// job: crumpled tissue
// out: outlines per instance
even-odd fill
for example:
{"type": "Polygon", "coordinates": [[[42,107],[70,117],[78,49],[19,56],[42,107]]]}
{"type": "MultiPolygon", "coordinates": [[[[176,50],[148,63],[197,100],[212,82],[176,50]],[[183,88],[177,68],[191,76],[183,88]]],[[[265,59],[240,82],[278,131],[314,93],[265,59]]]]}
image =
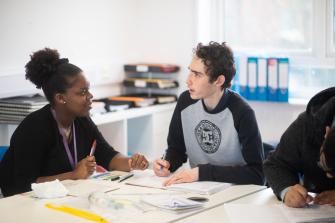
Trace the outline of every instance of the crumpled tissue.
{"type": "Polygon", "coordinates": [[[66,196],[69,192],[65,186],[57,179],[55,180],[50,182],[38,183],[32,183],[31,187],[33,191],[35,197],[40,198],[55,198],[62,197],[66,196]]]}

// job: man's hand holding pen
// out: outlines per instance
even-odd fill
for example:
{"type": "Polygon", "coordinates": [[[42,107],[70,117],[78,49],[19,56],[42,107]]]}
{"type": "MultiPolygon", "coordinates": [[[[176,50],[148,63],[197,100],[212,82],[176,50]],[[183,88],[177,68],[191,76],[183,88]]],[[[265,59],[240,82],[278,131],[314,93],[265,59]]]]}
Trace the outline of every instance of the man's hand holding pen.
{"type": "Polygon", "coordinates": [[[159,159],[155,160],[155,161],[153,165],[153,169],[156,175],[161,177],[165,177],[170,175],[170,169],[169,171],[170,165],[170,164],[167,160],[163,159],[159,159]]]}

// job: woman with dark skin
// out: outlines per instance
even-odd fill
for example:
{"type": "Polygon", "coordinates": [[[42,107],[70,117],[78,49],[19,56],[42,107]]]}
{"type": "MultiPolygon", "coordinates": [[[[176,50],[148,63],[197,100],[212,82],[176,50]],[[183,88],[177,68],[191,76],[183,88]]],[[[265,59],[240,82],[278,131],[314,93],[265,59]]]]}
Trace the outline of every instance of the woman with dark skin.
{"type": "Polygon", "coordinates": [[[30,185],[35,182],[40,183],[57,179],[61,180],[70,179],[86,179],[95,171],[97,164],[109,170],[116,170],[129,171],[133,169],[145,170],[148,166],[148,161],[143,155],[135,154],[131,157],[126,157],[114,150],[105,140],[89,116],[93,97],[89,90],[89,84],[80,68],[72,64],[65,58],[61,59],[57,51],[46,48],[31,55],[31,59],[26,65],[26,78],[35,84],[37,88],[41,88],[50,103],[41,109],[34,112],[27,116],[16,129],[11,139],[10,146],[0,165],[0,185],[4,195],[8,196],[30,190],[30,185]],[[94,141],[96,141],[95,155],[89,156],[94,141]]]}

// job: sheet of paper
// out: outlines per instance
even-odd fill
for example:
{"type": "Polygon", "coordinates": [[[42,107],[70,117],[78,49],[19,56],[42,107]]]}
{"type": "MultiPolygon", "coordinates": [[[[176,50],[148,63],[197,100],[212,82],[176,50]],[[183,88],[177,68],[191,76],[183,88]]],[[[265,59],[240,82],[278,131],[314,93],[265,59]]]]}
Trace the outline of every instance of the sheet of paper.
{"type": "Polygon", "coordinates": [[[290,223],[325,222],[335,222],[335,207],[324,205],[313,205],[309,207],[303,208],[289,208],[283,204],[269,205],[238,204],[224,204],[225,210],[231,222],[231,223],[248,222],[253,222],[264,223],[269,222],[270,218],[272,223],[282,223],[286,222],[290,223]]]}
{"type": "Polygon", "coordinates": [[[233,184],[227,183],[216,182],[210,181],[198,181],[196,182],[188,183],[174,184],[170,186],[167,187],[167,189],[175,190],[179,190],[184,191],[191,192],[204,195],[208,195],[213,194],[220,191],[230,187],[233,184]]]}
{"type": "Polygon", "coordinates": [[[335,207],[330,206],[326,205],[316,205],[312,204],[307,207],[303,208],[291,208],[284,205],[278,205],[278,206],[287,219],[291,222],[335,222],[335,207]]]}
{"type": "Polygon", "coordinates": [[[69,195],[85,197],[88,197],[90,193],[97,191],[102,192],[106,192],[118,189],[119,187],[116,185],[109,182],[104,181],[100,180],[77,180],[73,181],[66,181],[62,182],[65,187],[69,190],[69,195]]]}
{"type": "Polygon", "coordinates": [[[288,222],[284,217],[281,211],[277,206],[273,205],[264,205],[242,204],[226,204],[225,203],[224,208],[228,216],[231,223],[253,222],[262,223],[286,223],[288,222]]]}
{"type": "Polygon", "coordinates": [[[152,170],[145,170],[147,171],[137,172],[139,171],[134,172],[134,178],[127,180],[126,184],[147,187],[158,188],[162,189],[182,191],[196,193],[206,195],[212,194],[225,189],[233,185],[232,184],[226,183],[217,182],[209,181],[201,181],[189,183],[174,184],[170,186],[166,187],[163,186],[164,181],[166,181],[169,177],[160,177],[156,176],[152,170]]]}
{"type": "Polygon", "coordinates": [[[156,176],[152,170],[146,170],[144,171],[133,171],[134,175],[132,178],[127,180],[126,183],[126,184],[130,185],[134,185],[139,186],[156,188],[165,189],[163,186],[163,182],[169,178],[165,177],[160,177],[156,176]]]}

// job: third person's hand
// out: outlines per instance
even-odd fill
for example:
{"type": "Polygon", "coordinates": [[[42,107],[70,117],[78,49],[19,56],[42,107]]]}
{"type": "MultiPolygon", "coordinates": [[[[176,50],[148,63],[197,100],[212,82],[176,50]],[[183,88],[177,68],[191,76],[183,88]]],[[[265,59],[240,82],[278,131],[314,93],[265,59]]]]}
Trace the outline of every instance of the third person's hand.
{"type": "Polygon", "coordinates": [[[300,208],[306,206],[306,204],[307,204],[314,200],[313,199],[309,194],[308,196],[308,192],[306,188],[299,184],[295,184],[297,185],[292,186],[287,192],[284,198],[284,202],[287,206],[296,208],[300,208]]]}
{"type": "Polygon", "coordinates": [[[328,190],[330,191],[326,191],[322,192],[315,197],[314,199],[314,203],[322,205],[327,204],[333,206],[335,206],[335,190],[328,190]]]}

